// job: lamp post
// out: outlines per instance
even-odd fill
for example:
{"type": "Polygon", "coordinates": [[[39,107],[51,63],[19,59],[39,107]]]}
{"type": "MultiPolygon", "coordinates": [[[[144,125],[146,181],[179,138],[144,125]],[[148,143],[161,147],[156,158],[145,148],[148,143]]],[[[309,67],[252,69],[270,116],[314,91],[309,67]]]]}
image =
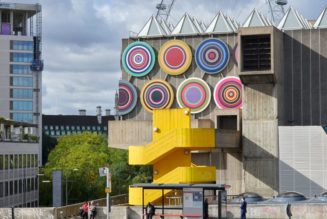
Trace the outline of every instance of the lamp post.
{"type": "MultiPolygon", "coordinates": [[[[68,203],[68,175],[66,175],[65,186],[65,204],[67,207],[68,203]]],[[[71,170],[74,171],[75,171],[75,172],[79,170],[80,169],[75,168],[71,170]]]]}
{"type": "Polygon", "coordinates": [[[39,208],[40,196],[40,177],[45,175],[43,173],[39,173],[35,175],[37,175],[38,182],[37,180],[38,184],[37,185],[38,189],[37,187],[38,191],[38,200],[37,205],[39,208]]]}

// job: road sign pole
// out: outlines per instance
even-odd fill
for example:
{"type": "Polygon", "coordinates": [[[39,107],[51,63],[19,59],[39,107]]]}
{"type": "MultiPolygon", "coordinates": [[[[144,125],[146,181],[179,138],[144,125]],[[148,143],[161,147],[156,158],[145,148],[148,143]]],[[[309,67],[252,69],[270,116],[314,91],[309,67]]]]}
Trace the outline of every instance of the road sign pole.
{"type": "MultiPolygon", "coordinates": [[[[107,214],[107,219],[109,219],[110,205],[110,193],[108,192],[106,192],[106,198],[107,214]]],[[[106,168],[106,187],[108,188],[112,185],[110,185],[111,183],[110,182],[111,178],[110,180],[110,175],[109,168],[106,168]]]]}

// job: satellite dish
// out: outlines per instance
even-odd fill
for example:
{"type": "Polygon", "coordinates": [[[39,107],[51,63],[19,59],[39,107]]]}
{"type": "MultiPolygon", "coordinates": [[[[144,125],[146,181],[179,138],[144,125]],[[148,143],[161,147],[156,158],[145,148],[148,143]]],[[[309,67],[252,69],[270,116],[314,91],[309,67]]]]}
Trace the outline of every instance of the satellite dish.
{"type": "Polygon", "coordinates": [[[287,5],[288,1],[287,3],[287,0],[276,0],[276,4],[278,5],[282,5],[281,6],[287,5]]]}

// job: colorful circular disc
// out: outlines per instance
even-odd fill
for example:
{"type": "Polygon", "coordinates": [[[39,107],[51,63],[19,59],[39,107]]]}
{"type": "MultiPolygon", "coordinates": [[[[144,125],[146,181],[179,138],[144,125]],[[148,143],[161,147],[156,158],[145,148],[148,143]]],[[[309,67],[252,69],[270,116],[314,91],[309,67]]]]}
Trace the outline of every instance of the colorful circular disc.
{"type": "Polygon", "coordinates": [[[134,42],[128,45],[125,49],[122,56],[122,65],[126,72],[133,76],[138,77],[144,76],[148,74],[153,68],[155,64],[155,54],[153,48],[148,44],[144,42],[141,42],[137,41],[139,42],[134,42]]]}
{"type": "Polygon", "coordinates": [[[220,109],[233,108],[241,108],[243,103],[242,98],[242,94],[243,86],[241,80],[237,77],[226,77],[218,82],[214,90],[214,99],[216,104],[220,109]]]}
{"type": "Polygon", "coordinates": [[[201,79],[197,78],[189,78],[181,83],[178,88],[176,97],[178,103],[181,108],[190,108],[191,112],[191,113],[196,114],[194,113],[199,113],[206,109],[210,102],[211,98],[211,92],[210,88],[206,82],[201,79]]]}
{"type": "Polygon", "coordinates": [[[141,98],[141,102],[143,106],[147,111],[151,112],[155,109],[159,109],[170,108],[173,102],[174,96],[174,94],[172,88],[168,82],[161,80],[152,80],[143,86],[140,97],[141,98]]]}
{"type": "Polygon", "coordinates": [[[236,43],[232,51],[232,54],[231,55],[234,62],[236,66],[238,66],[239,58],[239,56],[238,43],[236,43]]]}
{"type": "Polygon", "coordinates": [[[230,55],[228,47],[222,40],[218,39],[208,39],[203,41],[199,44],[199,45],[196,50],[195,60],[198,67],[203,71],[209,74],[216,74],[220,72],[225,69],[229,62],[229,59],[230,55]]]}
{"type": "Polygon", "coordinates": [[[117,106],[118,114],[120,115],[124,115],[129,113],[135,108],[137,101],[137,92],[135,87],[129,82],[124,80],[120,80],[119,83],[119,90],[118,95],[117,106]]]}
{"type": "Polygon", "coordinates": [[[170,40],[165,43],[160,49],[158,56],[158,61],[161,68],[165,73],[172,75],[179,75],[185,72],[190,66],[192,62],[192,53],[190,48],[184,41],[178,40],[170,40]]]}

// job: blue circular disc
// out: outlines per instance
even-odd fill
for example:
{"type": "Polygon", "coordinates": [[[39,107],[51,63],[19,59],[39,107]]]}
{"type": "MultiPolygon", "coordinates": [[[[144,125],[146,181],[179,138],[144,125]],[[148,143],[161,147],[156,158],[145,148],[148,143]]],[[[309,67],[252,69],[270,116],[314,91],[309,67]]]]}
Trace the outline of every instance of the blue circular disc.
{"type": "Polygon", "coordinates": [[[215,74],[219,73],[223,70],[225,69],[229,62],[230,54],[229,49],[225,42],[219,39],[208,39],[203,41],[198,45],[198,46],[196,50],[195,59],[197,66],[204,72],[210,74],[215,74]]]}

